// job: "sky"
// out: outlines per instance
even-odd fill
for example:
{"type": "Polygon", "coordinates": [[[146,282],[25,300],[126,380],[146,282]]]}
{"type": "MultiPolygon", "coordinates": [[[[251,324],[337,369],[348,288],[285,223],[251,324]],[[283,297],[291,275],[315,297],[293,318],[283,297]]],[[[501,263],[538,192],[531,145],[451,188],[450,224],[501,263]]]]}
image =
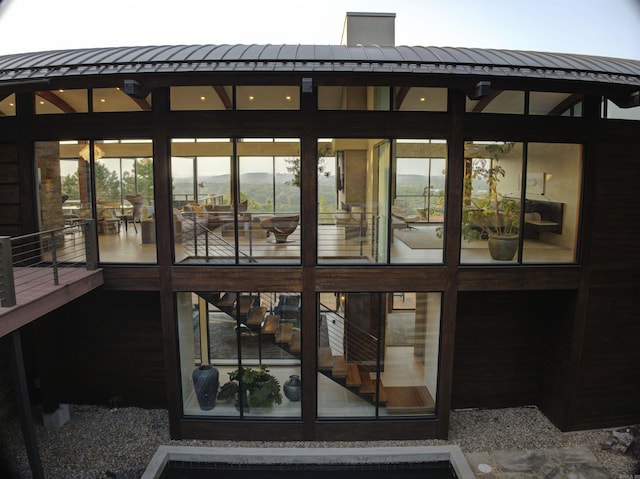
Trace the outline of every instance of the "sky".
{"type": "Polygon", "coordinates": [[[282,0],[107,0],[0,0],[0,55],[74,48],[198,44],[339,44],[346,12],[373,12],[396,13],[396,45],[410,45],[490,48],[583,54],[640,60],[640,0],[325,0],[313,2],[282,0]]]}

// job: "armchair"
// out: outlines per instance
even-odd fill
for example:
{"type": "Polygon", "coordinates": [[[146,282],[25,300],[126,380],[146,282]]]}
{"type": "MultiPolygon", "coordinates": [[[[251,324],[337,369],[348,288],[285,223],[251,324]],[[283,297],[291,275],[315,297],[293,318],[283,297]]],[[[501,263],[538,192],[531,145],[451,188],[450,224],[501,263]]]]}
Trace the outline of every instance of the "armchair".
{"type": "Polygon", "coordinates": [[[286,243],[288,236],[296,230],[299,220],[299,215],[293,215],[291,216],[273,216],[265,217],[260,220],[260,226],[269,233],[273,233],[275,238],[274,243],[286,243]]]}

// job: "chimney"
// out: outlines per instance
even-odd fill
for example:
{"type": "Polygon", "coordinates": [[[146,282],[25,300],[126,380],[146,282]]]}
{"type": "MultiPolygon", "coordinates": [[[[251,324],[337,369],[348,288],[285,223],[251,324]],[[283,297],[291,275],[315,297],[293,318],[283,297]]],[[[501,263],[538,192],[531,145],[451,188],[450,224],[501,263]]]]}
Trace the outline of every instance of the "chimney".
{"type": "Polygon", "coordinates": [[[342,45],[353,46],[360,44],[365,45],[395,46],[395,13],[375,13],[347,12],[344,25],[341,43],[342,45]]]}

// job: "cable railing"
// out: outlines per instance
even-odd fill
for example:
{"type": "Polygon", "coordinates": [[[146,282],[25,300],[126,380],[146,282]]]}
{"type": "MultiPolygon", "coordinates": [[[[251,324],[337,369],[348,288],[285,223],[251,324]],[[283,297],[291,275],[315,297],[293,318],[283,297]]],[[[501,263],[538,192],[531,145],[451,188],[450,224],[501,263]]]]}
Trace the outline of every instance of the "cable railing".
{"type": "Polygon", "coordinates": [[[189,215],[184,215],[184,221],[182,227],[182,243],[189,262],[213,262],[221,264],[235,264],[237,261],[241,263],[253,263],[257,261],[250,255],[238,250],[234,245],[212,230],[207,226],[197,221],[197,217],[194,213],[189,215]]]}
{"type": "Polygon", "coordinates": [[[350,362],[362,365],[375,365],[378,352],[378,338],[362,328],[351,322],[341,314],[322,304],[321,305],[321,316],[325,324],[321,324],[319,330],[319,345],[326,347],[330,347],[333,356],[344,356],[350,362]]]}
{"type": "Polygon", "coordinates": [[[97,243],[95,223],[93,219],[77,220],[67,226],[16,237],[0,237],[0,307],[8,307],[15,306],[20,295],[44,286],[61,284],[79,268],[90,270],[97,270],[97,243]]]}

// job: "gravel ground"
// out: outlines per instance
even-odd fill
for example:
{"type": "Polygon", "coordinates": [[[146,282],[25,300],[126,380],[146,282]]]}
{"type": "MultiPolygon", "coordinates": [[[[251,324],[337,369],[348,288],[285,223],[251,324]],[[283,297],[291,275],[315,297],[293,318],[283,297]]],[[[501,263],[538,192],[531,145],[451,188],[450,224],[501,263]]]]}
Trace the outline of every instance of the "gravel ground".
{"type": "MultiPolygon", "coordinates": [[[[169,437],[168,413],[164,410],[147,410],[135,408],[126,408],[113,411],[103,407],[70,405],[71,421],[58,430],[37,425],[38,444],[46,476],[51,479],[138,479],[159,445],[206,446],[233,446],[256,447],[265,446],[264,442],[201,441],[190,440],[172,441],[169,437]]],[[[613,479],[630,479],[639,465],[635,461],[619,452],[601,449],[601,444],[609,437],[611,430],[561,433],[534,407],[493,410],[476,410],[452,411],[449,440],[351,442],[347,443],[315,442],[268,442],[269,447],[323,447],[414,446],[456,444],[466,453],[501,450],[520,450],[582,446],[588,447],[613,479]]],[[[31,478],[18,418],[13,418],[0,425],[0,461],[12,479],[31,478]]]]}

